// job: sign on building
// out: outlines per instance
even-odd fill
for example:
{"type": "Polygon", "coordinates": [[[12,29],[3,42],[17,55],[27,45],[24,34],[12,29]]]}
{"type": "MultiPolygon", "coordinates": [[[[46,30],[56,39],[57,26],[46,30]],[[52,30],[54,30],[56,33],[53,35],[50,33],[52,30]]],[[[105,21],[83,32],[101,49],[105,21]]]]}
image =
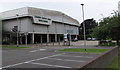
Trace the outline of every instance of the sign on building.
{"type": "Polygon", "coordinates": [[[51,25],[52,21],[50,18],[48,18],[41,16],[33,16],[33,20],[35,24],[42,24],[47,25],[51,25]]]}

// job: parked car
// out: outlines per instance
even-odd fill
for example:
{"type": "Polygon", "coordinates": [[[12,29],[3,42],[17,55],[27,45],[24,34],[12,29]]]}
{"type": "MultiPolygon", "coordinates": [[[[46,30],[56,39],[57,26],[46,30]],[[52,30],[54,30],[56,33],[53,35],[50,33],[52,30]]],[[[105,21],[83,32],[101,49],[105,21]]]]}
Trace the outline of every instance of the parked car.
{"type": "Polygon", "coordinates": [[[90,39],[94,41],[97,39],[95,38],[90,39]]]}
{"type": "Polygon", "coordinates": [[[74,42],[79,40],[76,38],[75,38],[71,40],[74,41],[74,42]]]}
{"type": "Polygon", "coordinates": [[[87,38],[87,40],[91,40],[93,38],[87,38]]]}
{"type": "Polygon", "coordinates": [[[98,39],[94,38],[87,38],[87,40],[91,40],[94,41],[98,39]]]}

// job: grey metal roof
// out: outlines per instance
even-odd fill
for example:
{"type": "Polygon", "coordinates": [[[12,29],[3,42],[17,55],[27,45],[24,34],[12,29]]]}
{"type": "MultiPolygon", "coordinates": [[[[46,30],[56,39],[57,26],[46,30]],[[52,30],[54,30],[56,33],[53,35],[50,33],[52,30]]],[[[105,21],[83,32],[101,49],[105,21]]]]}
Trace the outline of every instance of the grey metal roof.
{"type": "Polygon", "coordinates": [[[46,17],[52,19],[52,21],[56,21],[61,22],[72,25],[76,25],[79,26],[79,22],[75,19],[59,11],[50,10],[37,8],[31,7],[22,7],[24,8],[20,8],[12,10],[11,10],[4,12],[0,13],[0,18],[1,16],[3,20],[8,19],[16,18],[17,17],[16,14],[19,14],[19,17],[30,16],[41,16],[46,17]]]}

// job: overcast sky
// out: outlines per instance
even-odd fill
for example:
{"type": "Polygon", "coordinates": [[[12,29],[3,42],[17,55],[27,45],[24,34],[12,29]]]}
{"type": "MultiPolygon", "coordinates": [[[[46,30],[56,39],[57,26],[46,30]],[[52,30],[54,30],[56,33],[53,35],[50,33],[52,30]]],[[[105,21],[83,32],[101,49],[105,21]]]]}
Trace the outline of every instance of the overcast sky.
{"type": "Polygon", "coordinates": [[[55,10],[60,11],[76,19],[81,23],[82,21],[82,8],[80,4],[83,3],[84,3],[85,19],[88,19],[93,18],[97,21],[102,18],[104,17],[111,16],[112,16],[113,10],[118,10],[118,4],[119,0],[12,0],[4,1],[6,0],[1,0],[0,5],[0,12],[4,12],[5,11],[14,9],[24,7],[34,7],[46,9],[55,10]]]}

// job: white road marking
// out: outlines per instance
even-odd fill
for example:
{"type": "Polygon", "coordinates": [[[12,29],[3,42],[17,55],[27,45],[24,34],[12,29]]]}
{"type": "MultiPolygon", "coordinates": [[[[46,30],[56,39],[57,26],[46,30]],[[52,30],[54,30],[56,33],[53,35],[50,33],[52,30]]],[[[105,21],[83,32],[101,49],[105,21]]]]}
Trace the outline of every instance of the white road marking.
{"type": "Polygon", "coordinates": [[[79,57],[88,58],[92,58],[94,57],[88,56],[79,56],[67,55],[61,55],[59,56],[70,57],[79,57]]]}
{"type": "Polygon", "coordinates": [[[40,49],[40,51],[43,51],[47,49],[45,49],[40,49]]]}
{"type": "Polygon", "coordinates": [[[85,62],[85,61],[73,60],[66,59],[62,59],[52,58],[46,58],[49,59],[56,60],[67,61],[79,62],[85,62]]]}
{"type": "MultiPolygon", "coordinates": [[[[55,57],[55,56],[58,56],[63,54],[57,54],[57,55],[47,56],[48,57],[38,58],[38,59],[34,59],[34,60],[27,61],[25,63],[33,62],[33,61],[42,60],[42,59],[50,58],[50,57],[55,57]]],[[[63,53],[64,54],[64,53],[63,53]]]]}
{"type": "MultiPolygon", "coordinates": [[[[2,67],[0,69],[11,67],[19,65],[26,63],[28,63],[39,60],[46,59],[52,57],[59,56],[72,57],[81,57],[88,58],[92,58],[94,57],[84,56],[79,56],[67,55],[62,55],[66,53],[61,53],[63,54],[58,54],[54,55],[41,58],[31,60],[24,62],[13,64],[2,67]]],[[[52,65],[53,66],[66,68],[65,67],[67,68],[71,68],[69,67],[56,65],[52,65]]],[[[76,60],[68,60],[68,59],[65,61],[78,61],[76,60]]],[[[59,60],[63,60],[61,59],[56,59],[59,60]]],[[[42,64],[45,65],[47,64],[42,64]]],[[[65,59],[64,58],[64,60],[65,60],[65,59]]],[[[82,61],[81,60],[81,62],[82,62],[82,61]]]]}
{"type": "Polygon", "coordinates": [[[57,67],[68,68],[72,68],[70,67],[57,65],[53,65],[40,63],[30,62],[32,64],[43,65],[48,66],[57,67]]]}
{"type": "Polygon", "coordinates": [[[8,65],[0,68],[1,69],[11,67],[18,65],[24,64],[24,62],[15,64],[11,65],[8,65]]]}
{"type": "Polygon", "coordinates": [[[41,58],[31,60],[24,62],[13,64],[2,67],[0,69],[3,68],[1,69],[11,67],[19,65],[26,63],[32,62],[33,61],[40,60],[52,57],[58,56],[64,54],[63,52],[62,54],[58,54],[54,55],[41,58]]]}
{"type": "Polygon", "coordinates": [[[32,52],[43,51],[47,50],[45,49],[41,49],[37,50],[29,51],[32,52]]]}

